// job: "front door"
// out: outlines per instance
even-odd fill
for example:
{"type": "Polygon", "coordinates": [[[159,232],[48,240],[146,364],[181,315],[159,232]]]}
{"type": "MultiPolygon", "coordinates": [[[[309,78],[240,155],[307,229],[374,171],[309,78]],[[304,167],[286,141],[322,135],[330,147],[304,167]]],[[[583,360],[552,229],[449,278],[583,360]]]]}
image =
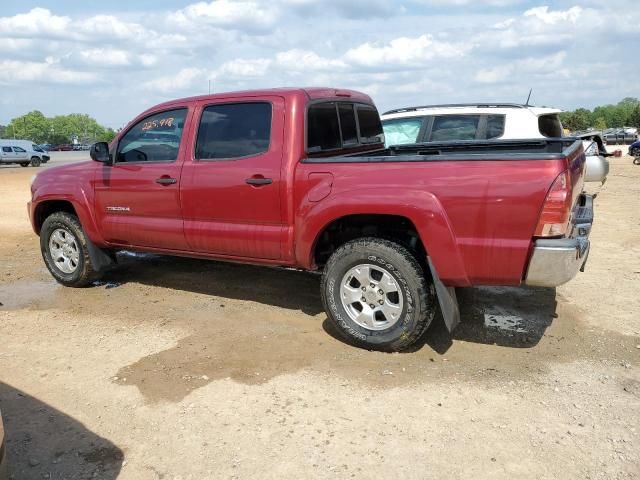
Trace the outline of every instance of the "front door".
{"type": "Polygon", "coordinates": [[[20,147],[15,146],[13,147],[14,155],[14,161],[25,161],[29,160],[29,156],[28,152],[24,149],[20,147]]]}
{"type": "Polygon", "coordinates": [[[188,111],[186,107],[155,113],[146,117],[132,126],[119,140],[115,151],[113,165],[100,167],[95,179],[95,209],[105,240],[109,243],[126,246],[136,246],[175,250],[186,250],[180,203],[181,172],[184,155],[183,131],[187,123],[188,111]]]}
{"type": "Polygon", "coordinates": [[[193,155],[185,162],[182,179],[182,201],[186,239],[191,249],[198,252],[229,256],[263,259],[280,259],[284,231],[280,197],[282,186],[281,170],[284,128],[284,99],[275,96],[254,101],[244,98],[237,101],[230,99],[218,100],[214,103],[203,102],[195,115],[199,122],[193,155]]]}

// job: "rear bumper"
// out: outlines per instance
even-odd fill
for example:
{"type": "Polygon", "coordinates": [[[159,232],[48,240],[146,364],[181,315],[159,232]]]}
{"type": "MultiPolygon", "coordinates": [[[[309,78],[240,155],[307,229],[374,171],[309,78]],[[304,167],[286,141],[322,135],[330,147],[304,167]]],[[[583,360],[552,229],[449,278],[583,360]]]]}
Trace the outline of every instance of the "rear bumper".
{"type": "Polygon", "coordinates": [[[593,198],[585,194],[583,200],[575,210],[571,233],[568,237],[556,239],[539,239],[535,241],[533,251],[525,278],[525,284],[532,286],[554,287],[566,283],[575,277],[578,272],[584,269],[590,249],[589,235],[593,221],[593,198]]]}

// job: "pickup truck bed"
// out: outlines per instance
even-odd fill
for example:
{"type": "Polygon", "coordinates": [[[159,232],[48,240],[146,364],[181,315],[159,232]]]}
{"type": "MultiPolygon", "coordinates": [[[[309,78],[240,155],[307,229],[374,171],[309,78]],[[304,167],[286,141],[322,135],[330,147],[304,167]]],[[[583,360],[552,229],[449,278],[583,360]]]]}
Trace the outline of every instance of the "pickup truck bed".
{"type": "MultiPolygon", "coordinates": [[[[331,217],[333,208],[358,210],[358,205],[366,205],[369,210],[392,215],[404,215],[411,218],[441,280],[448,286],[497,285],[519,285],[525,280],[529,259],[532,253],[534,231],[549,187],[563,170],[579,172],[584,162],[581,143],[575,139],[551,140],[463,142],[402,146],[360,154],[303,159],[296,173],[297,185],[325,169],[330,171],[332,185],[330,197],[317,207],[331,217]],[[373,168],[362,164],[376,164],[373,168]]],[[[582,190],[581,175],[577,172],[573,177],[573,206],[582,190]]],[[[306,212],[305,221],[297,228],[315,231],[318,226],[308,224],[306,212]]],[[[296,203],[304,204],[306,191],[302,190],[296,203]]]]}

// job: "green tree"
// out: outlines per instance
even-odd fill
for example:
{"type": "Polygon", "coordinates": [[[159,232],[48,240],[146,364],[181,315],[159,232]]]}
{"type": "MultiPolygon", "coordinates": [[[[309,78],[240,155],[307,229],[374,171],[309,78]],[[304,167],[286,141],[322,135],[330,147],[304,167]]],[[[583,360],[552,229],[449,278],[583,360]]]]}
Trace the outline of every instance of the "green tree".
{"type": "Polygon", "coordinates": [[[593,128],[597,130],[603,130],[607,128],[607,124],[605,118],[603,117],[599,117],[594,120],[593,124],[593,128]]]}
{"type": "Polygon", "coordinates": [[[640,104],[637,104],[630,113],[628,121],[628,126],[634,127],[640,129],[640,104]]]}
{"type": "Polygon", "coordinates": [[[34,141],[36,143],[44,143],[48,137],[49,123],[48,119],[39,111],[36,110],[19,117],[12,119],[7,128],[11,131],[12,135],[17,138],[34,141]]]}
{"type": "Polygon", "coordinates": [[[110,143],[115,137],[117,132],[111,128],[107,128],[99,135],[97,136],[96,141],[105,142],[110,143]]]}

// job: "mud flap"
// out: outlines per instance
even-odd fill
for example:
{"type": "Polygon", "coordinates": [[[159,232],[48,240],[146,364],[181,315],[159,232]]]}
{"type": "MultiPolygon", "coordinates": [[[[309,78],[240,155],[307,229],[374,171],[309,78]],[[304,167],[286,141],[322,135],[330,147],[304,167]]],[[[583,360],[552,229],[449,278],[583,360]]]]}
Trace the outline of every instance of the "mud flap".
{"type": "Polygon", "coordinates": [[[94,270],[98,272],[103,271],[107,269],[116,263],[115,257],[104,250],[98,247],[87,237],[86,239],[88,252],[92,265],[94,270]]]}
{"type": "Polygon", "coordinates": [[[449,332],[452,332],[456,327],[460,321],[460,312],[454,287],[448,287],[443,284],[439,278],[430,257],[427,257],[427,259],[432,276],[441,310],[445,324],[449,332]]]}

